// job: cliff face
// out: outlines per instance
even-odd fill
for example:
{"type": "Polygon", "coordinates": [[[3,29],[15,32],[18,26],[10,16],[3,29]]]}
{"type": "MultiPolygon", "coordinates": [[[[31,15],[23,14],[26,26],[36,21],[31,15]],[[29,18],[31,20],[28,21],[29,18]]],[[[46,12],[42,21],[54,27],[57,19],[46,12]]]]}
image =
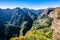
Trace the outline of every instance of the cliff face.
{"type": "Polygon", "coordinates": [[[52,28],[54,29],[53,36],[55,38],[60,38],[60,8],[56,8],[55,10],[51,12],[48,16],[52,18],[53,18],[52,24],[51,27],[52,28]]]}

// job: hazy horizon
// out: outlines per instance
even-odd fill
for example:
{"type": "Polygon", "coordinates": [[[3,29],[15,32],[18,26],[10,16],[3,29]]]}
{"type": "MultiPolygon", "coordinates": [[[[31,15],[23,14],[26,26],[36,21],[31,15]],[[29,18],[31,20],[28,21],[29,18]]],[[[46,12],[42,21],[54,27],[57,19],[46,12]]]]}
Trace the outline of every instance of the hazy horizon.
{"type": "Polygon", "coordinates": [[[52,8],[60,7],[60,0],[0,0],[0,8],[4,9],[8,8],[12,9],[16,7],[24,8],[35,9],[43,9],[51,7],[52,8]]]}

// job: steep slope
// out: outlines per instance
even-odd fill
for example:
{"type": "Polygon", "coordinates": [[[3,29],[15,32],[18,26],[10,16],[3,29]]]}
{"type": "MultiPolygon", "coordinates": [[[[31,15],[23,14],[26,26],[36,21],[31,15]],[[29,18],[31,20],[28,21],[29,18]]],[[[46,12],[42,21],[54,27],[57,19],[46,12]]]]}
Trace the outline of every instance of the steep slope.
{"type": "Polygon", "coordinates": [[[11,37],[15,37],[20,35],[25,35],[26,32],[31,29],[34,20],[36,20],[38,16],[38,14],[41,14],[43,12],[43,10],[33,10],[33,9],[32,10],[27,8],[23,8],[22,10],[21,8],[18,7],[13,9],[9,9],[8,7],[7,9],[0,9],[0,32],[1,32],[0,37],[5,37],[8,38],[7,40],[11,37]],[[4,36],[2,36],[3,34],[4,36]],[[33,10],[33,11],[32,11],[33,10]],[[21,33],[22,32],[22,33],[21,33]]]}
{"type": "Polygon", "coordinates": [[[59,39],[60,37],[60,8],[59,7],[57,8],[49,14],[49,17],[53,18],[52,24],[51,27],[52,28],[54,29],[53,36],[54,38],[59,39]]]}

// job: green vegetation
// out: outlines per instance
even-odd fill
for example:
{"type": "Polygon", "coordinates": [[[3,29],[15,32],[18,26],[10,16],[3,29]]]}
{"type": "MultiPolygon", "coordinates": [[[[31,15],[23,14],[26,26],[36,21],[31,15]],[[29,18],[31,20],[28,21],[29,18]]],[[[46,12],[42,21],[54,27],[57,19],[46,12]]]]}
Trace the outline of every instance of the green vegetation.
{"type": "Polygon", "coordinates": [[[59,32],[58,32],[57,33],[59,36],[60,34],[59,32]]]}
{"type": "Polygon", "coordinates": [[[49,31],[47,36],[50,38],[52,38],[53,30],[49,31]]]}
{"type": "Polygon", "coordinates": [[[60,16],[58,16],[57,19],[60,19],[60,16]]]}
{"type": "Polygon", "coordinates": [[[19,40],[18,37],[14,37],[16,38],[12,38],[9,40],[19,40]]]}
{"type": "MultiPolygon", "coordinates": [[[[53,40],[45,36],[44,32],[43,32],[39,30],[32,30],[25,36],[21,36],[17,39],[20,40],[53,40]]],[[[14,38],[9,39],[12,40],[14,38]]],[[[15,37],[15,39],[16,39],[16,38],[15,37]]]]}
{"type": "Polygon", "coordinates": [[[33,24],[32,29],[39,29],[43,28],[50,27],[51,23],[53,19],[54,18],[42,18],[44,19],[35,20],[33,24]]]}

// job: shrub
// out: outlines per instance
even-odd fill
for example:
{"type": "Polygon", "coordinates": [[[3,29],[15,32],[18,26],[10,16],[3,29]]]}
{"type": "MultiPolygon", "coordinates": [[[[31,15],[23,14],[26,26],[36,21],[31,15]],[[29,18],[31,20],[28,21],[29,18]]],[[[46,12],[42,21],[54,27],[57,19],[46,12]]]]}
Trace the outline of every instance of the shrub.
{"type": "Polygon", "coordinates": [[[57,19],[60,19],[60,16],[58,16],[57,19]]]}
{"type": "Polygon", "coordinates": [[[9,40],[19,40],[18,37],[14,37],[16,38],[12,38],[9,40]]]}

